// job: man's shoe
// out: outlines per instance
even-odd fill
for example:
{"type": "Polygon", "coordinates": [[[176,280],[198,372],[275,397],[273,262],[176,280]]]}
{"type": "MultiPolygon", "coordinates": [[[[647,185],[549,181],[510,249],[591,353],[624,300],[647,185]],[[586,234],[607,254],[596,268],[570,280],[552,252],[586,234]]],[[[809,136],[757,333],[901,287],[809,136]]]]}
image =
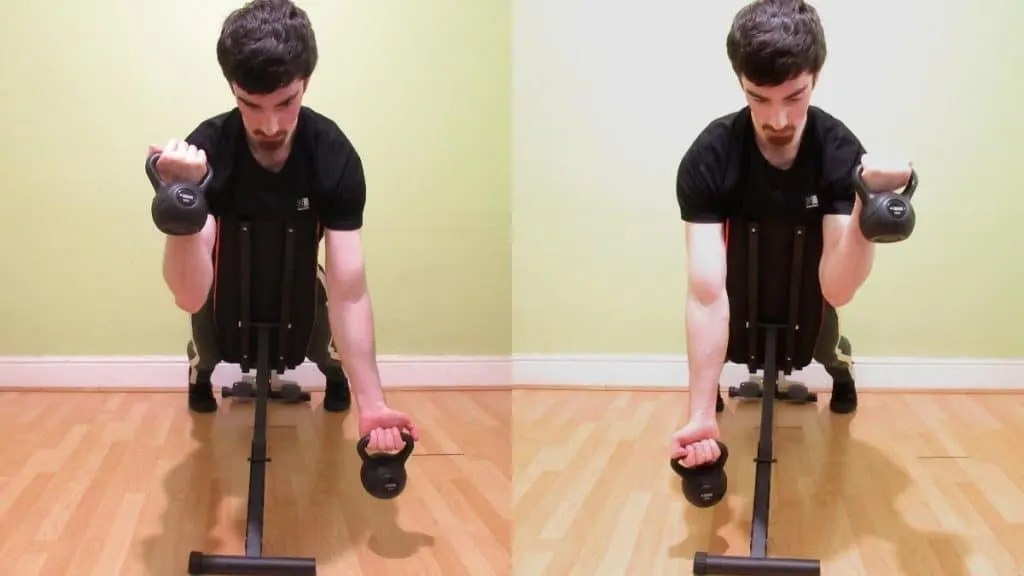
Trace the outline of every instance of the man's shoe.
{"type": "Polygon", "coordinates": [[[218,404],[214,395],[211,382],[198,382],[189,385],[188,396],[188,406],[191,411],[199,413],[209,413],[214,412],[218,409],[218,404]]]}
{"type": "Polygon", "coordinates": [[[323,405],[325,410],[329,412],[341,412],[349,410],[351,406],[351,395],[348,380],[334,381],[327,380],[326,385],[326,391],[323,405]]]}
{"type": "Polygon", "coordinates": [[[833,413],[842,414],[852,413],[856,410],[858,403],[852,364],[852,345],[846,337],[841,337],[838,346],[839,352],[844,358],[839,359],[846,363],[843,369],[829,370],[830,374],[833,378],[833,385],[830,403],[830,409],[833,413]]]}
{"type": "Polygon", "coordinates": [[[831,411],[838,414],[846,414],[854,412],[857,408],[858,402],[857,393],[854,381],[833,381],[832,393],[829,406],[831,411]]]}

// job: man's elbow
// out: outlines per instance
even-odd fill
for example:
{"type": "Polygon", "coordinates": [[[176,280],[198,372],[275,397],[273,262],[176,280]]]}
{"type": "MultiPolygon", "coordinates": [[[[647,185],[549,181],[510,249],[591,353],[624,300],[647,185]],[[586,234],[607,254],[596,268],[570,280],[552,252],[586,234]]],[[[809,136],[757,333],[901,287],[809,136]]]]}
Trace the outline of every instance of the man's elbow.
{"type": "Polygon", "coordinates": [[[836,309],[851,303],[867,276],[870,269],[870,262],[859,268],[852,267],[849,259],[842,261],[834,257],[828,257],[823,260],[823,264],[819,272],[819,280],[823,299],[836,309]]]}
{"type": "Polygon", "coordinates": [[[856,292],[855,288],[852,289],[844,286],[839,286],[829,283],[822,283],[822,295],[825,301],[834,308],[838,309],[850,303],[853,299],[856,292]]]}
{"type": "Polygon", "coordinates": [[[342,269],[334,272],[328,272],[327,277],[327,288],[328,300],[334,302],[354,302],[358,301],[364,297],[367,291],[365,275],[362,270],[354,269],[342,269]]]}
{"type": "Polygon", "coordinates": [[[199,312],[205,303],[205,299],[189,295],[175,296],[175,305],[180,309],[188,314],[193,315],[199,312]]]}
{"type": "Polygon", "coordinates": [[[689,284],[689,291],[690,297],[698,303],[704,306],[709,306],[713,304],[724,296],[726,291],[725,280],[723,275],[715,273],[701,273],[692,275],[689,284]]]}
{"type": "Polygon", "coordinates": [[[826,292],[822,291],[826,302],[830,305],[838,310],[840,308],[853,301],[853,292],[839,292],[835,291],[831,292],[826,292]]]}

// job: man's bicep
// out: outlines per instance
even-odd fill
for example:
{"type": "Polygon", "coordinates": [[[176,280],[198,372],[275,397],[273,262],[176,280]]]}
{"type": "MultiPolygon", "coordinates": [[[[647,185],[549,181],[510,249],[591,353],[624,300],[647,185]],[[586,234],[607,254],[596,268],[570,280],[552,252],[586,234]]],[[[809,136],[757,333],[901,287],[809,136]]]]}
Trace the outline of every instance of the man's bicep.
{"type": "Polygon", "coordinates": [[[818,272],[822,293],[830,303],[836,302],[831,298],[835,293],[835,287],[832,280],[835,276],[834,272],[837,266],[843,266],[839,260],[842,240],[852,224],[852,219],[851,215],[833,214],[826,214],[822,222],[823,232],[822,250],[818,268],[818,272]]]}
{"type": "Polygon", "coordinates": [[[329,298],[339,297],[348,297],[361,294],[365,289],[365,268],[361,230],[334,230],[328,229],[325,233],[325,267],[329,298]]]}
{"type": "Polygon", "coordinates": [[[826,214],[822,219],[823,235],[822,259],[825,260],[831,256],[850,227],[852,222],[852,216],[848,214],[826,214]]]}
{"type": "Polygon", "coordinates": [[[688,288],[700,301],[712,301],[720,296],[725,289],[727,262],[727,254],[723,223],[695,223],[687,222],[686,227],[686,237],[688,260],[688,288]]]}

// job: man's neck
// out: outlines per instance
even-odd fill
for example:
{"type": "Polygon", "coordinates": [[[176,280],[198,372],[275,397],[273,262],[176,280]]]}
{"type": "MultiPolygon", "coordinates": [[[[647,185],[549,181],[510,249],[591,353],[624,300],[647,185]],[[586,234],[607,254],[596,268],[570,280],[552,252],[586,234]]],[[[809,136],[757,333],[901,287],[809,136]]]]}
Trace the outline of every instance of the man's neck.
{"type": "Polygon", "coordinates": [[[249,147],[252,154],[257,163],[267,170],[276,173],[281,171],[286,163],[292,149],[292,142],[290,139],[282,148],[272,151],[263,151],[249,143],[249,147]]]}
{"type": "Polygon", "coordinates": [[[796,141],[782,148],[770,145],[759,140],[758,145],[759,151],[768,163],[780,170],[789,170],[795,161],[799,146],[799,141],[796,141]]]}
{"type": "Polygon", "coordinates": [[[754,136],[759,150],[766,161],[779,170],[787,170],[791,168],[795,161],[798,154],[802,139],[804,128],[801,128],[797,133],[795,138],[788,144],[784,146],[775,146],[762,139],[759,134],[754,136]]]}

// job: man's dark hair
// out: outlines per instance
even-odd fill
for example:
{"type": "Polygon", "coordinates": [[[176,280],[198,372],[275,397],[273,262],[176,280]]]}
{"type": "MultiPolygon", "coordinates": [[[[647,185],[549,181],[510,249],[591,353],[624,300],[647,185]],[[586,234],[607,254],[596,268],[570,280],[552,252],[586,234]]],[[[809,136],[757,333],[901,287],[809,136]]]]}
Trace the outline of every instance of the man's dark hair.
{"type": "Polygon", "coordinates": [[[735,73],[760,86],[775,86],[806,72],[816,76],[824,65],[827,53],[824,32],[817,11],[803,0],[754,0],[736,14],[726,40],[727,54],[735,73]]]}
{"type": "Polygon", "coordinates": [[[317,65],[318,53],[314,32],[306,12],[288,0],[252,0],[225,18],[217,45],[217,57],[224,76],[231,83],[235,83],[245,91],[254,94],[268,94],[295,81],[309,79],[317,65]]]}

